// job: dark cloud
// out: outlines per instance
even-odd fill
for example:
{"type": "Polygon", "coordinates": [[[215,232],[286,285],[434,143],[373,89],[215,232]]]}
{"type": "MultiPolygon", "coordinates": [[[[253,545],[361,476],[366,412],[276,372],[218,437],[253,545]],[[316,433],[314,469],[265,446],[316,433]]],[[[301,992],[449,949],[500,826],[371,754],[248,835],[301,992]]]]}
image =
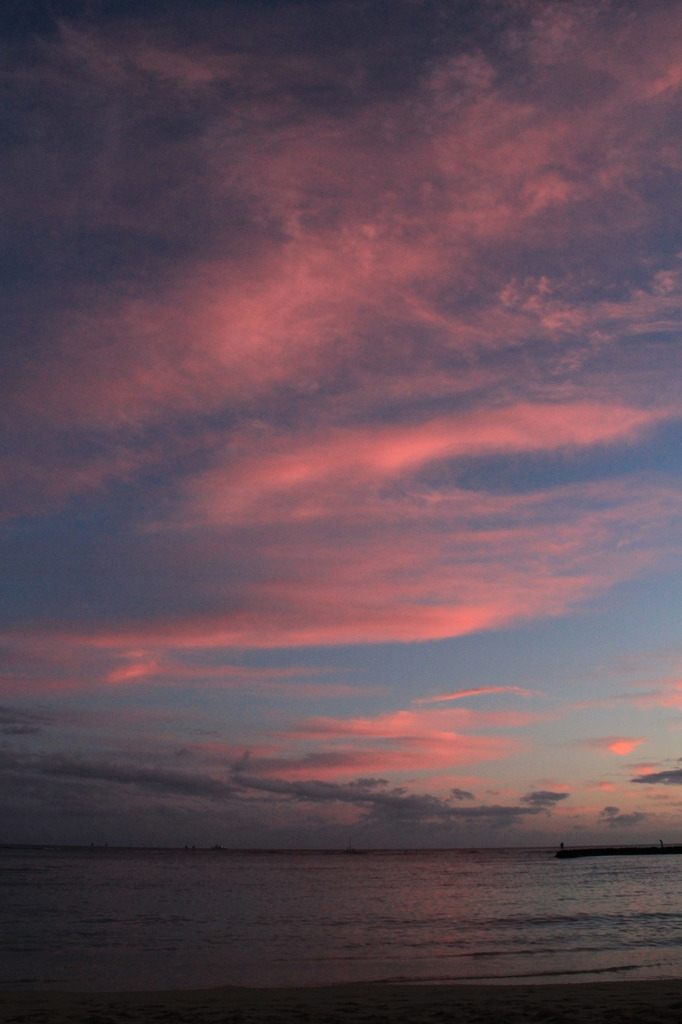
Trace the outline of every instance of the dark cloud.
{"type": "Polygon", "coordinates": [[[3,751],[0,755],[0,771],[50,778],[59,777],[95,783],[112,783],[124,786],[131,786],[153,793],[170,796],[189,796],[212,799],[229,797],[235,793],[235,788],[229,781],[207,775],[192,774],[170,770],[120,764],[110,761],[98,760],[59,754],[29,756],[3,751]]]}
{"type": "Polygon", "coordinates": [[[638,824],[646,819],[647,815],[643,812],[621,813],[619,808],[614,806],[606,806],[600,813],[601,822],[613,828],[629,827],[638,824]]]}
{"type": "MultiPolygon", "coordinates": [[[[451,802],[428,794],[411,794],[403,786],[386,789],[384,780],[367,779],[345,784],[316,781],[292,781],[247,775],[238,770],[233,776],[236,783],[246,790],[270,793],[299,802],[342,803],[352,804],[365,811],[369,822],[394,823],[480,821],[499,826],[509,826],[530,815],[538,814],[552,806],[546,802],[535,805],[478,805],[471,807],[454,807],[451,802]]],[[[458,796],[463,791],[455,791],[451,799],[473,799],[473,795],[458,796]]]]}
{"type": "Polygon", "coordinates": [[[651,784],[678,785],[682,785],[682,768],[644,774],[633,778],[630,781],[634,783],[651,784]]]}
{"type": "Polygon", "coordinates": [[[453,788],[450,792],[452,798],[458,800],[474,800],[475,798],[471,792],[463,790],[458,788],[453,788]]]}
{"type": "Polygon", "coordinates": [[[30,735],[36,735],[42,732],[44,728],[51,720],[49,716],[42,714],[4,706],[0,706],[0,734],[11,736],[30,735]]]}
{"type": "Polygon", "coordinates": [[[539,791],[534,791],[527,794],[521,798],[521,802],[535,807],[550,808],[571,795],[565,792],[539,791]]]}
{"type": "Polygon", "coordinates": [[[451,808],[448,817],[455,819],[486,821],[493,825],[506,826],[518,823],[524,816],[539,814],[544,808],[531,806],[505,805],[492,804],[492,805],[481,804],[470,808],[451,808]]]}
{"type": "Polygon", "coordinates": [[[380,778],[359,778],[354,781],[350,782],[349,786],[354,786],[360,788],[366,789],[368,788],[373,789],[387,786],[389,785],[388,780],[380,778]]]}
{"type": "Polygon", "coordinates": [[[245,756],[222,777],[213,773],[178,771],[173,768],[128,764],[112,759],[99,759],[66,754],[28,755],[5,750],[0,753],[0,772],[13,792],[21,791],[34,802],[40,802],[42,792],[51,794],[50,801],[69,806],[73,804],[87,806],[89,792],[91,801],[112,800],[112,807],[118,806],[117,789],[129,790],[151,802],[148,806],[185,799],[209,800],[213,806],[222,803],[224,808],[237,807],[260,807],[259,827],[267,831],[269,808],[295,803],[303,811],[307,806],[345,804],[360,811],[359,826],[381,829],[383,835],[398,838],[413,826],[441,829],[476,823],[496,828],[513,826],[548,809],[547,804],[453,806],[453,800],[474,799],[470,794],[442,799],[428,794],[414,794],[399,786],[391,787],[382,778],[361,778],[345,783],[316,780],[289,780],[248,774],[249,760],[245,756]]]}

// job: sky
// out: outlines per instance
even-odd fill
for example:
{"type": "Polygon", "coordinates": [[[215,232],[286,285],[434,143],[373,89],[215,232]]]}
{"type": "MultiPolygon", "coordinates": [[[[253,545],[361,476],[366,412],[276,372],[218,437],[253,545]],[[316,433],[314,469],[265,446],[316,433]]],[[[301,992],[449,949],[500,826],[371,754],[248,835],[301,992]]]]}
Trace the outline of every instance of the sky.
{"type": "Polygon", "coordinates": [[[0,842],[287,847],[458,847],[682,841],[682,6],[675,0],[147,0],[55,0],[6,4],[0,17],[2,99],[0,417],[0,842]]]}

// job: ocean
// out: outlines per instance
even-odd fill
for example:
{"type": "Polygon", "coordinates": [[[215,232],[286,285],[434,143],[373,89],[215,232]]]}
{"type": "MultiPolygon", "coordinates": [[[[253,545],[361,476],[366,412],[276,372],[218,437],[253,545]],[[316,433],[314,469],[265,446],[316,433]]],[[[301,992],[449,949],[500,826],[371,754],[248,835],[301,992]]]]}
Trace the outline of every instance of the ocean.
{"type": "Polygon", "coordinates": [[[682,977],[682,857],[591,858],[572,861],[556,860],[553,850],[531,849],[335,852],[51,848],[0,848],[0,988],[111,991],[216,987],[224,985],[291,986],[360,981],[425,982],[479,981],[505,983],[682,977]]]}

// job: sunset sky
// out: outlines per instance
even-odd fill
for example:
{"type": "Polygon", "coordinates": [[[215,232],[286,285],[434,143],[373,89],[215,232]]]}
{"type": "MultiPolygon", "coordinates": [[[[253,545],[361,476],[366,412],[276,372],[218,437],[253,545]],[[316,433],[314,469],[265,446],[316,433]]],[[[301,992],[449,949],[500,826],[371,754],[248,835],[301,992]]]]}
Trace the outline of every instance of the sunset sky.
{"type": "Polygon", "coordinates": [[[682,839],[682,5],[676,0],[146,0],[8,4],[0,18],[2,44],[1,303],[0,841],[272,847],[541,845],[682,839]]]}

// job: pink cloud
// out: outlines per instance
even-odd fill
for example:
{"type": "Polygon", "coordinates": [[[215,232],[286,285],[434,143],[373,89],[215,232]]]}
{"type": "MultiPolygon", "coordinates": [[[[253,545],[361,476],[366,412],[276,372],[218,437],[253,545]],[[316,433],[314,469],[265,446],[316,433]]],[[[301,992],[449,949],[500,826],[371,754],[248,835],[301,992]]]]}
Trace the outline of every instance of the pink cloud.
{"type": "MultiPolygon", "coordinates": [[[[322,532],[319,542],[304,516],[305,533],[279,534],[275,550],[266,535],[258,536],[261,554],[279,580],[258,585],[253,607],[220,622],[204,619],[205,634],[248,643],[252,628],[265,644],[291,635],[291,642],[333,642],[352,635],[356,640],[412,639],[461,634],[524,618],[559,613],[572,603],[665,557],[659,548],[661,523],[676,515],[676,497],[651,489],[646,495],[620,487],[589,486],[540,495],[497,496],[455,491],[386,499],[380,504],[370,495],[339,495],[335,508],[331,496],[323,511],[318,502],[318,518],[345,536],[343,551],[330,548],[322,532]],[[622,541],[627,535],[640,538],[636,546],[622,541]],[[371,523],[385,531],[383,535],[366,527],[371,523]]],[[[185,634],[203,630],[187,621],[185,634]]],[[[285,519],[291,512],[280,510],[285,519]]]]}
{"type": "MultiPolygon", "coordinates": [[[[578,104],[544,103],[543,94],[515,95],[497,81],[495,69],[480,54],[449,58],[433,66],[415,94],[367,102],[351,121],[309,111],[291,125],[288,89],[273,92],[273,82],[342,81],[345,67],[266,59],[146,37],[126,42],[93,32],[63,33],[53,46],[55,80],[62,68],[61,46],[91,83],[133,91],[140,71],[195,97],[216,82],[228,83],[241,115],[253,128],[234,145],[229,122],[212,124],[205,141],[203,188],[216,209],[214,249],[197,252],[147,291],[88,294],[52,318],[44,357],[14,396],[9,416],[46,431],[80,429],[114,433],[105,455],[79,454],[62,438],[63,450],[3,462],[12,513],[59,508],[74,494],[92,493],[171,465],[183,432],[170,428],[175,418],[229,409],[258,422],[257,430],[207,431],[193,440],[199,453],[214,452],[213,467],[187,484],[188,516],[215,523],[275,519],[296,495],[288,514],[313,519],[338,496],[339,483],[399,481],[448,459],[500,453],[537,452],[636,440],[679,409],[675,372],[665,377],[586,369],[592,355],[629,337],[679,328],[680,271],[654,268],[651,279],[617,301],[575,296],[574,283],[511,264],[482,301],[476,282],[490,279],[482,246],[535,245],[559,237],[584,249],[586,232],[628,230],[647,216],[630,189],[656,147],[656,122],[645,103],[672,104],[680,67],[679,16],[651,14],[645,34],[623,23],[612,39],[595,22],[582,26],[550,9],[520,41],[552,100],[570,67],[570,85],[599,58],[612,84],[578,104]],[[415,403],[426,397],[473,396],[479,407],[405,426],[338,427],[370,418],[382,400],[407,396],[415,403]],[[347,382],[342,399],[318,402],[311,420],[287,436],[266,427],[268,404],[282,387],[300,397],[324,396],[339,379],[347,382]],[[236,205],[250,212],[251,230],[235,257],[224,256],[235,225],[217,212],[236,205]],[[137,448],[130,435],[163,424],[166,442],[137,448]],[[607,226],[593,212],[627,196],[607,226]],[[567,366],[576,370],[568,395],[559,381],[567,366]],[[599,154],[594,167],[584,153],[599,154]]],[[[448,635],[508,620],[505,609],[458,609],[448,605],[416,629],[417,635],[448,635]]],[[[125,229],[131,216],[115,201],[114,169],[102,168],[101,200],[72,198],[72,218],[125,229]]],[[[163,227],[143,210],[151,237],[163,227]]]]}
{"type": "Polygon", "coordinates": [[[605,737],[603,738],[597,738],[585,741],[588,745],[598,749],[607,750],[619,756],[625,756],[629,754],[638,746],[644,742],[644,738],[623,737],[605,737]]]}
{"type": "MultiPolygon", "coordinates": [[[[202,613],[158,614],[72,631],[73,642],[98,650],[194,649],[221,646],[263,646],[413,640],[460,635],[534,617],[559,614],[589,596],[667,560],[669,553],[664,537],[680,511],[677,492],[652,485],[644,492],[633,482],[566,486],[545,492],[500,495],[454,489],[406,489],[378,497],[369,485],[354,491],[338,482],[328,494],[318,494],[316,522],[302,515],[301,497],[280,508],[277,526],[272,509],[266,522],[240,526],[240,542],[254,552],[252,569],[235,574],[230,561],[234,548],[230,533],[218,528],[202,537],[200,563],[212,565],[210,589],[202,578],[202,613]],[[343,536],[343,545],[328,541],[343,536]]],[[[193,536],[182,526],[173,545],[184,567],[193,536]]],[[[173,555],[167,544],[164,550],[166,568],[174,572],[173,555]]],[[[184,584],[188,596],[193,586],[190,576],[184,584]]],[[[108,671],[128,668],[110,664],[108,671]]]]}
{"type": "Polygon", "coordinates": [[[106,682],[111,684],[130,683],[136,683],[159,675],[161,667],[158,661],[154,659],[134,658],[130,658],[126,664],[109,672],[106,677],[106,682]]]}
{"type": "Polygon", "coordinates": [[[656,705],[661,707],[674,708],[678,710],[682,710],[682,680],[676,675],[671,677],[655,678],[654,682],[658,684],[659,688],[652,693],[648,706],[656,705]]]}
{"type": "Polygon", "coordinates": [[[536,720],[536,716],[511,713],[476,713],[458,709],[454,711],[400,711],[382,714],[372,718],[353,718],[349,719],[317,718],[305,720],[273,737],[280,750],[279,756],[272,763],[272,770],[289,776],[334,778],[362,772],[393,773],[441,773],[455,767],[506,758],[521,749],[520,741],[507,735],[487,735],[484,731],[516,729],[536,720]],[[307,753],[304,757],[285,752],[303,745],[307,753]]]}
{"type": "Polygon", "coordinates": [[[80,691],[106,690],[147,685],[182,688],[251,691],[255,688],[264,693],[279,694],[295,699],[355,697],[382,692],[383,686],[340,683],[327,678],[339,671],[331,666],[258,666],[229,663],[207,664],[181,657],[174,643],[166,641],[152,649],[130,650],[128,644],[95,642],[78,634],[34,632],[23,635],[16,632],[1,638],[3,645],[3,665],[0,671],[0,694],[6,697],[46,694],[58,695],[80,691]]]}
{"type": "MultiPolygon", "coordinates": [[[[360,690],[351,686],[332,684],[309,684],[300,682],[301,677],[312,676],[322,676],[334,670],[321,668],[297,667],[260,667],[231,664],[205,664],[184,662],[172,657],[171,652],[165,651],[154,657],[150,657],[143,652],[127,652],[121,665],[106,674],[106,683],[136,682],[146,680],[161,680],[167,683],[198,682],[205,681],[217,684],[223,683],[231,688],[259,683],[266,687],[290,690],[292,695],[300,688],[301,692],[311,694],[317,690],[333,695],[357,694],[360,690]]],[[[119,660],[120,654],[115,650],[112,654],[119,660]]]]}
{"type": "MultiPolygon", "coordinates": [[[[202,192],[215,210],[214,236],[148,287],[82,292],[49,322],[44,356],[23,379],[7,415],[50,433],[76,429],[108,438],[107,456],[73,455],[7,465],[10,488],[26,473],[26,507],[53,508],[74,495],[174,465],[186,419],[229,411],[229,427],[202,426],[179,453],[190,463],[212,466],[189,473],[182,463],[178,517],[149,514],[148,534],[184,528],[182,543],[212,570],[198,612],[154,613],[140,623],[98,624],[91,630],[100,644],[168,643],[177,634],[181,646],[311,644],[428,639],[462,634],[565,611],[584,598],[660,563],[679,503],[677,491],[637,480],[515,496],[469,491],[452,484],[452,460],[503,454],[575,452],[597,445],[635,443],[679,412],[678,373],[632,372],[603,357],[621,338],[679,329],[680,275],[673,262],[607,299],[577,285],[588,273],[575,255],[647,224],[647,210],[631,189],[655,152],[663,165],[675,166],[676,155],[661,147],[655,114],[672,109],[681,56],[678,15],[652,15],[647,34],[621,21],[613,42],[593,20],[588,28],[550,8],[517,43],[538,77],[536,90],[508,90],[481,53],[434,61],[414,92],[366,100],[348,120],[308,109],[291,119],[291,93],[272,84],[344,78],[343,63],[323,70],[319,62],[245,61],[242,54],[148,38],[135,43],[88,31],[53,41],[50,73],[61,82],[63,47],[92,84],[110,83],[132,96],[141,71],[194,97],[219,80],[233,90],[235,109],[252,130],[234,135],[229,117],[209,122],[202,143],[202,192]],[[517,255],[558,243],[569,272],[541,273],[517,255]],[[233,590],[232,527],[258,564],[233,590]],[[610,86],[587,88],[578,104],[571,91],[597,63],[608,68],[610,86]],[[408,409],[400,423],[389,423],[386,411],[400,398],[408,409]],[[140,431],[162,429],[163,441],[136,446],[140,431]],[[242,209],[248,225],[238,237],[230,210],[242,209]],[[287,417],[271,413],[285,390],[287,417]],[[491,270],[488,246],[498,253],[500,270],[491,270]],[[422,402],[447,398],[436,413],[422,402]]],[[[135,218],[114,199],[139,163],[99,169],[102,196],[73,197],[70,215],[75,226],[131,228],[135,218]]],[[[134,211],[151,238],[163,230],[169,213],[150,203],[134,211]]]]}
{"type": "MultiPolygon", "coordinates": [[[[122,41],[82,32],[59,40],[87,69],[93,84],[115,78],[118,89],[134,88],[140,70],[183,85],[191,94],[219,80],[234,88],[241,115],[252,123],[252,131],[232,146],[229,124],[216,124],[206,146],[204,187],[219,206],[237,198],[266,225],[276,225],[285,244],[254,242],[243,248],[240,261],[201,255],[165,284],[163,294],[92,307],[64,325],[60,357],[33,384],[54,415],[104,422],[154,420],[165,410],[219,404],[221,395],[254,397],[282,379],[314,387],[334,363],[352,367],[360,350],[369,357],[360,336],[379,317],[396,323],[441,325],[447,332],[447,346],[497,348],[527,332],[530,307],[520,317],[495,305],[475,315],[442,309],[435,296],[441,282],[466,292],[478,242],[538,236],[537,215],[551,207],[569,228],[576,207],[624,190],[650,151],[655,125],[632,105],[644,95],[663,95],[677,80],[681,53],[669,25],[657,17],[649,20],[651,44],[639,32],[628,36],[628,48],[610,45],[596,48],[612,76],[612,88],[580,105],[545,107],[541,96],[517,98],[496,81],[494,69],[479,55],[449,59],[433,69],[416,96],[369,102],[351,122],[308,112],[293,125],[287,123],[289,93],[272,94],[274,80],[337,81],[345,71],[301,58],[301,64],[213,51],[206,44],[188,49],[154,40],[122,41]],[[599,145],[626,111],[630,130],[607,147],[599,145]],[[100,382],[112,341],[118,358],[108,363],[108,390],[100,382]],[[585,150],[602,154],[598,168],[585,166],[585,150]],[[339,359],[337,338],[347,338],[346,358],[339,359]],[[386,123],[402,128],[388,138],[386,123]]],[[[567,39],[576,78],[593,63],[585,32],[574,25],[567,39]]],[[[525,40],[555,52],[550,18],[525,40]]],[[[106,220],[125,217],[124,209],[104,206],[88,212],[106,220]]],[[[537,69],[553,88],[557,65],[540,61],[537,69]]],[[[413,367],[398,366],[398,374],[413,381],[413,367]]],[[[218,221],[218,235],[235,227],[218,221]]]]}
{"type": "Polygon", "coordinates": [[[302,735],[319,737],[346,736],[393,738],[409,738],[427,732],[431,735],[452,736],[457,729],[508,728],[524,726],[542,718],[536,714],[506,711],[496,712],[482,712],[461,708],[415,711],[403,710],[370,718],[340,719],[330,718],[317,718],[306,720],[299,725],[298,730],[302,735]]]}
{"type": "Polygon", "coordinates": [[[435,462],[478,455],[544,451],[629,440],[668,415],[664,410],[649,410],[582,402],[567,404],[522,404],[506,408],[487,409],[410,426],[399,425],[336,431],[314,440],[257,435],[236,442],[226,454],[227,466],[212,470],[192,480],[189,497],[199,518],[236,524],[245,516],[282,516],[283,510],[277,499],[293,494],[298,500],[298,515],[311,518],[324,507],[325,492],[336,483],[346,490],[367,481],[375,485],[411,476],[435,462]]]}
{"type": "Polygon", "coordinates": [[[255,735],[249,743],[247,759],[234,744],[208,741],[192,743],[191,749],[194,755],[212,765],[243,764],[244,770],[281,779],[300,779],[341,780],[370,774],[377,777],[400,776],[401,781],[416,789],[428,786],[429,791],[470,786],[469,778],[462,779],[460,770],[455,777],[449,773],[452,768],[506,759],[523,748],[514,737],[422,732],[419,736],[385,735],[357,735],[351,731],[320,735],[302,729],[294,728],[270,734],[267,740],[255,735]]]}
{"type": "Polygon", "coordinates": [[[248,740],[248,756],[238,750],[233,742],[206,740],[189,745],[191,755],[214,766],[232,764],[249,773],[284,779],[349,779],[370,775],[381,778],[397,775],[411,786],[429,785],[429,791],[466,788],[481,780],[461,775],[461,767],[508,758],[524,748],[520,740],[509,733],[534,721],[536,716],[507,713],[470,713],[450,710],[446,712],[426,711],[396,711],[365,718],[335,719],[327,717],[304,720],[268,733],[253,731],[248,740]]]}
{"type": "Polygon", "coordinates": [[[444,735],[440,736],[422,736],[397,742],[362,745],[337,743],[330,749],[298,756],[280,751],[270,762],[257,762],[258,770],[284,778],[336,780],[355,777],[369,773],[382,776],[391,775],[412,778],[417,774],[439,773],[457,766],[503,760],[522,749],[518,741],[500,736],[444,735]]]}
{"type": "Polygon", "coordinates": [[[3,647],[3,657],[0,672],[0,693],[4,697],[23,696],[44,693],[66,693],[90,688],[106,669],[97,653],[93,654],[88,644],[76,637],[64,637],[33,629],[25,632],[13,631],[0,636],[3,647]]]}
{"type": "Polygon", "coordinates": [[[666,763],[661,762],[657,763],[645,762],[638,762],[631,765],[630,766],[633,772],[643,775],[656,772],[667,769],[670,766],[666,763]]]}
{"type": "Polygon", "coordinates": [[[514,686],[486,686],[456,691],[451,693],[419,698],[415,698],[413,704],[418,705],[449,701],[460,699],[481,694],[487,694],[510,693],[524,697],[532,697],[533,691],[514,686]]]}

